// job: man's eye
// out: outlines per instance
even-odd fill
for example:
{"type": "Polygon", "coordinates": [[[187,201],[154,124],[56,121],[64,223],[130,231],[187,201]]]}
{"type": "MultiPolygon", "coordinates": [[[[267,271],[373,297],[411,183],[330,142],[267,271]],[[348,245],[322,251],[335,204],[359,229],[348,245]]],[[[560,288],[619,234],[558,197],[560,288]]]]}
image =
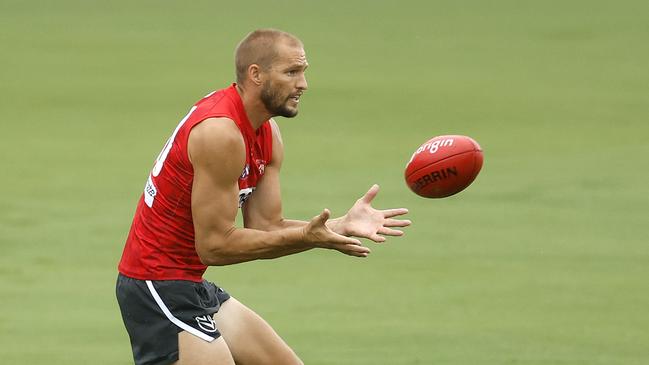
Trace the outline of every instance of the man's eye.
{"type": "Polygon", "coordinates": [[[288,71],[285,73],[289,76],[294,76],[297,72],[293,70],[289,71],[288,71]]]}

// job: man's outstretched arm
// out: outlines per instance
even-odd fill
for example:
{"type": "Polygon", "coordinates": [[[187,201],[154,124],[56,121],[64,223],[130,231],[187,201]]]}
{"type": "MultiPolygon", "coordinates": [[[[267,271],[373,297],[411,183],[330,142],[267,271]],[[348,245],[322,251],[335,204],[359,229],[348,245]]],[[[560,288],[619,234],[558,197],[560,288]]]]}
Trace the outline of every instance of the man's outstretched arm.
{"type": "Polygon", "coordinates": [[[332,248],[348,255],[365,257],[370,251],[357,240],[337,234],[328,229],[325,224],[329,217],[329,212],[325,210],[305,225],[280,229],[272,231],[265,231],[247,228],[236,228],[234,224],[238,206],[238,179],[245,164],[245,144],[238,128],[233,121],[223,118],[212,118],[202,122],[192,129],[189,138],[188,153],[194,169],[194,179],[192,189],[192,212],[194,224],[196,250],[203,263],[207,265],[225,265],[254,260],[279,257],[318,247],[332,248]]]}

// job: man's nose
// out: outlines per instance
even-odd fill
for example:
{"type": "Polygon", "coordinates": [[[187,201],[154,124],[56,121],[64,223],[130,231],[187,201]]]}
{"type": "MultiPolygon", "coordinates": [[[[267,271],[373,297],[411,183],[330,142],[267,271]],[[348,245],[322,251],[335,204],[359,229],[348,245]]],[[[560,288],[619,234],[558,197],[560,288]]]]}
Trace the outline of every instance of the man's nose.
{"type": "Polygon", "coordinates": [[[308,82],[307,84],[306,78],[304,74],[302,74],[297,83],[296,87],[300,89],[304,90],[308,89],[308,82]]]}

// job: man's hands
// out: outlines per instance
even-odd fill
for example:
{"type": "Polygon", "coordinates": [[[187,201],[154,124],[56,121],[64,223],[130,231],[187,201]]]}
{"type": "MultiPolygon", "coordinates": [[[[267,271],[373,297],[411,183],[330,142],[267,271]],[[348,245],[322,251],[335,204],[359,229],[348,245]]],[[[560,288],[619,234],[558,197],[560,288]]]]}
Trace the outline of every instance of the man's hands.
{"type": "Polygon", "coordinates": [[[344,236],[334,232],[328,228],[326,224],[330,216],[330,211],[326,208],[321,214],[313,218],[304,228],[304,241],[317,247],[323,248],[334,249],[351,256],[366,257],[370,252],[369,248],[362,246],[360,240],[344,236]]]}
{"type": "Polygon", "coordinates": [[[370,252],[369,248],[362,246],[360,240],[348,237],[350,236],[369,239],[377,243],[382,243],[387,239],[383,236],[402,236],[404,232],[392,227],[405,227],[411,224],[410,220],[395,219],[394,217],[407,214],[408,210],[404,208],[382,210],[378,210],[372,207],[371,203],[378,193],[379,185],[373,185],[364,196],[357,200],[345,215],[336,219],[329,220],[330,212],[326,209],[319,215],[313,218],[305,228],[305,240],[318,247],[334,249],[351,256],[366,257],[370,252]]]}

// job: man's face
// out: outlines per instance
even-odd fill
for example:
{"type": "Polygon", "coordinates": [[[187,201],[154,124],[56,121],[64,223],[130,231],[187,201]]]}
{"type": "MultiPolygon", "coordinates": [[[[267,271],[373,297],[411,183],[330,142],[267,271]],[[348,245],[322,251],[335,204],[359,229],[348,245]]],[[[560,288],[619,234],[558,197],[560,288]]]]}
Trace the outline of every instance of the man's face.
{"type": "Polygon", "coordinates": [[[260,97],[266,108],[273,116],[281,116],[289,118],[296,116],[298,112],[298,108],[299,100],[302,94],[307,88],[307,84],[305,76],[305,71],[308,66],[305,53],[303,48],[299,46],[290,46],[286,44],[280,44],[278,47],[278,56],[267,72],[267,78],[263,84],[260,97]]]}

